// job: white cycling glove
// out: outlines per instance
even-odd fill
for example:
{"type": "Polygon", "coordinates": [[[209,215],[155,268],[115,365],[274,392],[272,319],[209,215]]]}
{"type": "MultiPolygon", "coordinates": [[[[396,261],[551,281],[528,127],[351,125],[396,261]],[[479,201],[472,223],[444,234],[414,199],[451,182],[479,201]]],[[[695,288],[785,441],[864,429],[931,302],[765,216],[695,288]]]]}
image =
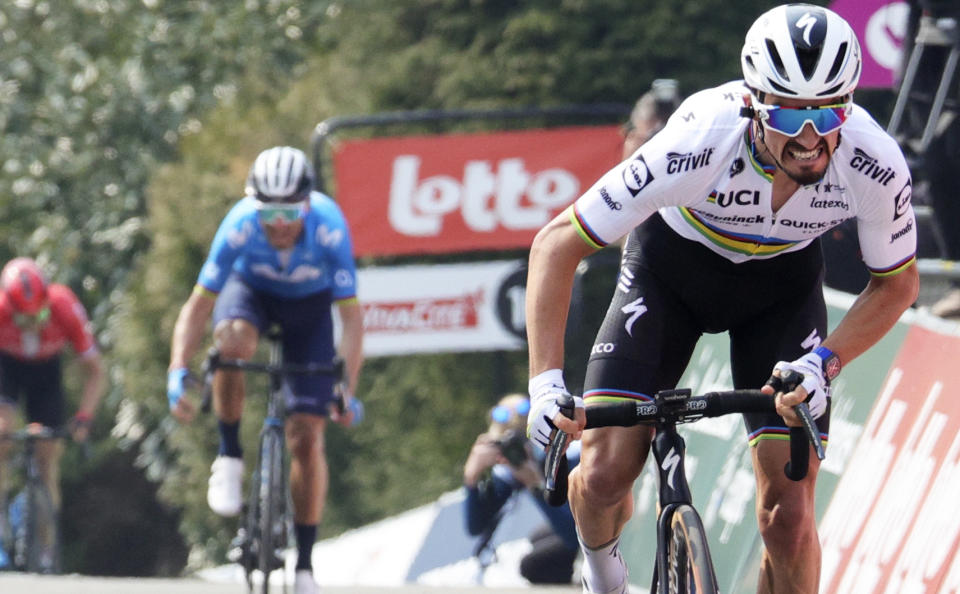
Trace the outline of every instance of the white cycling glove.
{"type": "Polygon", "coordinates": [[[788,369],[802,374],[804,379],[800,385],[808,392],[807,403],[812,416],[815,420],[826,412],[827,404],[827,399],[830,395],[830,389],[823,372],[823,360],[816,352],[809,352],[793,362],[780,361],[775,365],[774,370],[782,372],[788,369]]]}
{"type": "MultiPolygon", "coordinates": [[[[558,401],[561,396],[571,396],[565,387],[561,369],[550,369],[530,379],[528,387],[531,398],[531,409],[528,416],[527,437],[542,448],[548,447],[553,433],[557,428],[553,421],[561,412],[558,401]]],[[[584,408],[583,399],[578,396],[573,398],[575,408],[584,408]]]]}

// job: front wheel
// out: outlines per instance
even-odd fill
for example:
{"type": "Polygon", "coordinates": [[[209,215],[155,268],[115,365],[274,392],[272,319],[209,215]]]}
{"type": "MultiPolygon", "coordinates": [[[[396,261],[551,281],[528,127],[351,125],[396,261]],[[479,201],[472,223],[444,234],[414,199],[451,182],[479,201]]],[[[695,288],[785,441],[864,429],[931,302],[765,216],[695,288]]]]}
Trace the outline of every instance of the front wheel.
{"type": "Polygon", "coordinates": [[[45,485],[39,483],[28,486],[18,497],[21,506],[19,522],[14,532],[14,558],[17,566],[30,573],[47,574],[57,574],[60,570],[60,561],[58,515],[51,496],[45,485]]]}
{"type": "Polygon", "coordinates": [[[286,479],[283,456],[284,438],[280,431],[266,431],[261,442],[258,511],[258,530],[259,542],[257,563],[262,575],[262,594],[269,594],[269,576],[272,571],[284,567],[283,554],[287,543],[288,533],[286,523],[286,479]]]}
{"type": "Polygon", "coordinates": [[[691,593],[710,594],[719,592],[710,554],[705,531],[698,513],[691,506],[683,505],[675,510],[669,524],[669,533],[667,537],[667,560],[666,591],[672,594],[687,594],[691,593]]]}

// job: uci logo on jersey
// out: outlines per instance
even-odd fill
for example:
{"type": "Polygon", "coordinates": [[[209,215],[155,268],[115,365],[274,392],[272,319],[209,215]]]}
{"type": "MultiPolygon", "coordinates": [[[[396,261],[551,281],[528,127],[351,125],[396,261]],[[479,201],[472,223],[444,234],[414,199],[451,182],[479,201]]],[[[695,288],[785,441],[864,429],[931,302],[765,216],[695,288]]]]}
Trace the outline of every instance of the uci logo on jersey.
{"type": "Polygon", "coordinates": [[[637,158],[632,160],[625,168],[623,172],[623,179],[627,189],[633,197],[637,196],[642,189],[648,185],[654,178],[643,156],[639,155],[637,158]]]}

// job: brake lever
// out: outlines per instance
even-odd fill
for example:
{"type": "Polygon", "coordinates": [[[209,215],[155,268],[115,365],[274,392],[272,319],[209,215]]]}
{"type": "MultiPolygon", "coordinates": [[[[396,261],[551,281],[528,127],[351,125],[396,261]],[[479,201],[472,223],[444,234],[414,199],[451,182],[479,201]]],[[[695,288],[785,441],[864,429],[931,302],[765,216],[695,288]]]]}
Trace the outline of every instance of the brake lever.
{"type": "MultiPolygon", "coordinates": [[[[561,506],[567,501],[567,481],[568,467],[566,453],[567,446],[569,442],[569,435],[559,429],[555,429],[550,437],[550,441],[547,447],[544,468],[545,479],[543,498],[550,506],[557,507],[561,506]]],[[[561,413],[569,418],[573,418],[575,410],[573,397],[563,396],[557,400],[561,413]]]]}
{"type": "Polygon", "coordinates": [[[813,448],[819,460],[822,461],[825,459],[825,454],[816,424],[807,404],[803,402],[792,407],[800,419],[805,433],[810,444],[813,448]]]}

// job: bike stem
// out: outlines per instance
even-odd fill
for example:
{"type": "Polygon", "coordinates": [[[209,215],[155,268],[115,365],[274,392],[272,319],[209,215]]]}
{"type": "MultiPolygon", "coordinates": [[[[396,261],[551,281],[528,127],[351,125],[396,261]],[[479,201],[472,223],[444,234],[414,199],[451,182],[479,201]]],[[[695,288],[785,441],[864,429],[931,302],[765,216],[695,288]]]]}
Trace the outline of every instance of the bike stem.
{"type": "Polygon", "coordinates": [[[692,503],[692,497],[685,471],[685,441],[678,432],[674,424],[668,424],[659,427],[653,440],[652,448],[657,465],[659,480],[659,499],[661,508],[665,508],[668,504],[692,503]]]}

